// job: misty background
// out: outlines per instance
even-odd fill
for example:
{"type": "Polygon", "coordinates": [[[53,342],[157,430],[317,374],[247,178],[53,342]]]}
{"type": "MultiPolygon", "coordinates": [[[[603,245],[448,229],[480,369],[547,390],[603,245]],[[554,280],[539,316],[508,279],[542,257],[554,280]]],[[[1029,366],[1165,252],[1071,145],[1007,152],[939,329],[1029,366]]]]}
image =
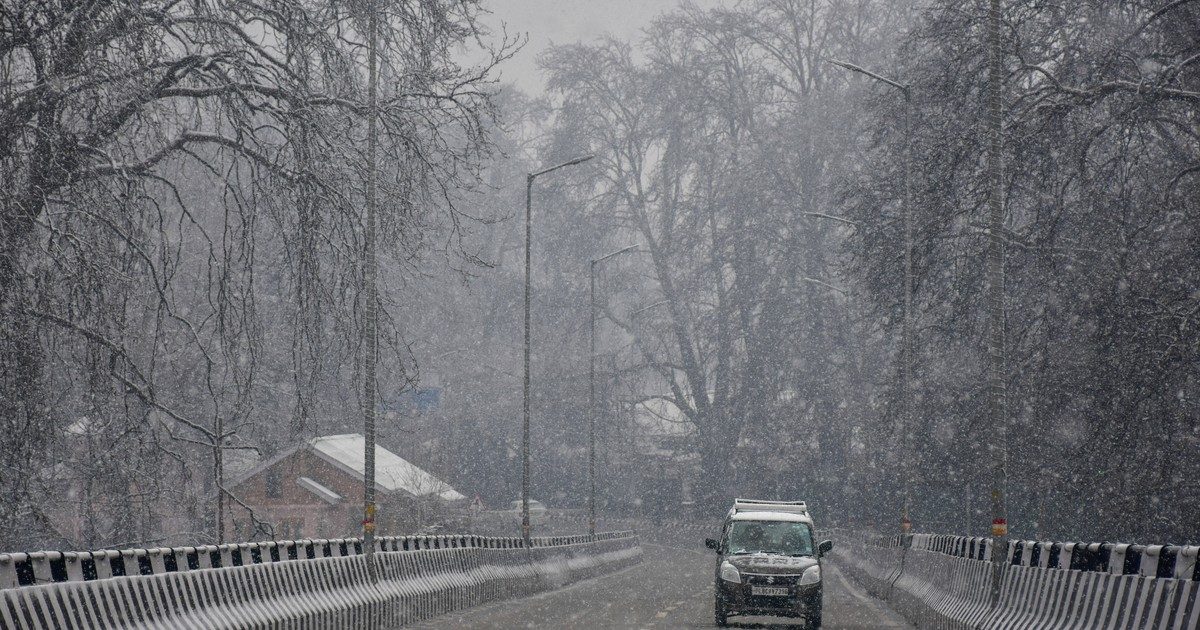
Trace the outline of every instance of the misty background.
{"type": "MultiPolygon", "coordinates": [[[[524,176],[587,153],[596,159],[537,181],[533,194],[532,497],[556,509],[586,507],[590,260],[634,244],[638,248],[597,265],[598,494],[602,513],[711,519],[735,496],[808,500],[821,522],[898,531],[908,469],[911,517],[917,531],[986,536],[991,521],[989,447],[997,421],[986,406],[983,3],[973,1],[751,0],[716,2],[425,1],[386,3],[380,59],[379,442],[493,508],[520,497],[524,176]],[[912,403],[905,420],[899,359],[904,303],[904,101],[899,92],[831,61],[854,63],[910,87],[913,219],[912,403]]],[[[2,2],[0,45],[0,550],[214,543],[220,481],[310,437],[361,431],[366,54],[360,43],[363,7],[284,0],[269,14],[239,0],[183,7],[168,2],[91,4],[2,2]]],[[[1009,520],[1013,537],[1185,544],[1200,541],[1200,226],[1200,3],[1100,0],[1081,2],[1005,2],[1005,354],[1009,520]]]]}

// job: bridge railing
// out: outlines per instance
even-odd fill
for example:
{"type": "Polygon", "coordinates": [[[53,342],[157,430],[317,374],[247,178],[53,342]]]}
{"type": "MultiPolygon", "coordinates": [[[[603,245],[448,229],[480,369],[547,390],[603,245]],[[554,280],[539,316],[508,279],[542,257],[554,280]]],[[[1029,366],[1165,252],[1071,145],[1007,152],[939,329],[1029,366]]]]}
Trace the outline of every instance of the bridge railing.
{"type": "Polygon", "coordinates": [[[361,539],[275,541],[209,546],[70,553],[0,554],[0,629],[176,628],[181,627],[230,628],[285,626],[291,628],[390,628],[481,603],[529,595],[635,564],[642,558],[638,538],[631,531],[584,536],[541,537],[525,548],[520,538],[469,536],[429,536],[379,537],[375,560],[379,580],[369,580],[361,539]]]}
{"type": "Polygon", "coordinates": [[[875,595],[883,599],[920,627],[955,628],[1200,628],[1200,567],[1196,561],[1200,547],[1189,546],[1029,541],[1009,541],[1005,563],[997,568],[989,562],[992,539],[922,534],[886,536],[837,529],[833,559],[875,595]],[[998,597],[992,597],[994,584],[999,584],[998,597]]]}
{"type": "MultiPolygon", "coordinates": [[[[294,560],[352,556],[363,554],[362,541],[358,538],[248,542],[214,545],[72,552],[48,551],[0,554],[0,589],[56,582],[82,581],[132,575],[151,575],[180,571],[237,566],[294,560]]],[[[406,551],[436,549],[476,548],[510,549],[522,547],[522,538],[466,535],[419,535],[413,536],[377,537],[377,551],[406,551]]],[[[625,537],[630,532],[607,532],[594,535],[537,537],[530,540],[535,548],[554,547],[625,537]]]]}

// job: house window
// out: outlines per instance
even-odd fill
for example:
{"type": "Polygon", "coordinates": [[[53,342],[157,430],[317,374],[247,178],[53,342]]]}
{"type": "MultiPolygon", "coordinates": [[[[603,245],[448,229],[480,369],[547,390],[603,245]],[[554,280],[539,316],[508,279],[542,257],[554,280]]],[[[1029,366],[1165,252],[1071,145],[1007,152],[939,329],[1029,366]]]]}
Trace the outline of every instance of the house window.
{"type": "Polygon", "coordinates": [[[266,495],[269,498],[279,498],[281,495],[280,473],[278,469],[271,468],[266,471],[265,477],[266,495]]]}

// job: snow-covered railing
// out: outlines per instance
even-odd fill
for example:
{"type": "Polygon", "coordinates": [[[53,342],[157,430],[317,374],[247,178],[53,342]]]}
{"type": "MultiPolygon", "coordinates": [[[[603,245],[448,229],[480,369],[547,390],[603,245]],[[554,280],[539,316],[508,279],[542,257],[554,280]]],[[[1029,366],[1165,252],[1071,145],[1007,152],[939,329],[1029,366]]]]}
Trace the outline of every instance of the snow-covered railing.
{"type": "Polygon", "coordinates": [[[923,534],[883,536],[838,530],[832,559],[876,595],[882,598],[920,627],[955,628],[1200,628],[1200,567],[1196,561],[1200,547],[1190,546],[1009,541],[1006,563],[997,571],[987,559],[991,551],[991,539],[923,534]],[[1000,579],[999,599],[992,601],[992,585],[1000,579]]]}
{"type": "Polygon", "coordinates": [[[277,541],[209,546],[88,552],[43,552],[0,555],[0,629],[176,628],[184,627],[224,628],[285,625],[290,628],[391,627],[490,601],[530,595],[638,563],[642,554],[637,537],[631,531],[582,536],[533,538],[531,548],[524,548],[521,539],[471,536],[380,537],[376,557],[379,581],[370,582],[361,539],[277,541]]]}
{"type": "MultiPolygon", "coordinates": [[[[1150,545],[1098,542],[1089,543],[1022,540],[1009,540],[1006,552],[1007,564],[1014,566],[1101,572],[1116,575],[1141,575],[1149,577],[1186,579],[1200,581],[1200,563],[1197,558],[1200,546],[1150,545]]],[[[992,540],[986,537],[968,537],[928,534],[913,534],[906,536],[873,536],[860,534],[857,538],[859,542],[877,547],[896,548],[904,547],[970,559],[983,560],[990,558],[992,540]]]]}
{"type": "MultiPolygon", "coordinates": [[[[362,554],[362,540],[357,538],[250,542],[216,545],[71,552],[49,551],[0,554],[0,589],[55,582],[82,581],[130,575],[151,575],[179,571],[237,566],[294,560],[352,556],[362,554]]],[[[428,549],[480,548],[519,548],[523,544],[520,538],[465,535],[427,535],[419,536],[377,537],[377,551],[406,551],[428,549]]],[[[554,547],[583,543],[592,540],[588,535],[535,538],[531,541],[534,547],[554,547]]],[[[630,532],[596,533],[595,541],[628,536],[630,532]]]]}

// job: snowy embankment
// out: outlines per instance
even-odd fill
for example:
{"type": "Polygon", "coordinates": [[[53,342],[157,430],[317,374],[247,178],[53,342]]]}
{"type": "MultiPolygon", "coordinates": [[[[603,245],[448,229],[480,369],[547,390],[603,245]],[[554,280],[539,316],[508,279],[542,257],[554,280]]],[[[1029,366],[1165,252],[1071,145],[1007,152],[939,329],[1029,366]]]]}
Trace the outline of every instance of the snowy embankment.
{"type": "Polygon", "coordinates": [[[921,534],[909,536],[880,537],[842,530],[835,532],[834,562],[918,627],[946,629],[1033,628],[1200,628],[1200,567],[1197,563],[1197,547],[1009,541],[1007,564],[998,568],[985,560],[991,553],[991,539],[921,534]],[[999,599],[992,605],[992,586],[999,579],[999,599]]]}
{"type": "Polygon", "coordinates": [[[378,538],[378,581],[371,583],[359,539],[287,541],[214,546],[72,553],[2,554],[0,563],[0,629],[235,628],[282,625],[291,628],[389,628],[487,602],[530,595],[636,564],[642,559],[639,539],[630,531],[583,536],[534,538],[532,548],[522,548],[520,539],[471,536],[419,536],[378,538]]]}

